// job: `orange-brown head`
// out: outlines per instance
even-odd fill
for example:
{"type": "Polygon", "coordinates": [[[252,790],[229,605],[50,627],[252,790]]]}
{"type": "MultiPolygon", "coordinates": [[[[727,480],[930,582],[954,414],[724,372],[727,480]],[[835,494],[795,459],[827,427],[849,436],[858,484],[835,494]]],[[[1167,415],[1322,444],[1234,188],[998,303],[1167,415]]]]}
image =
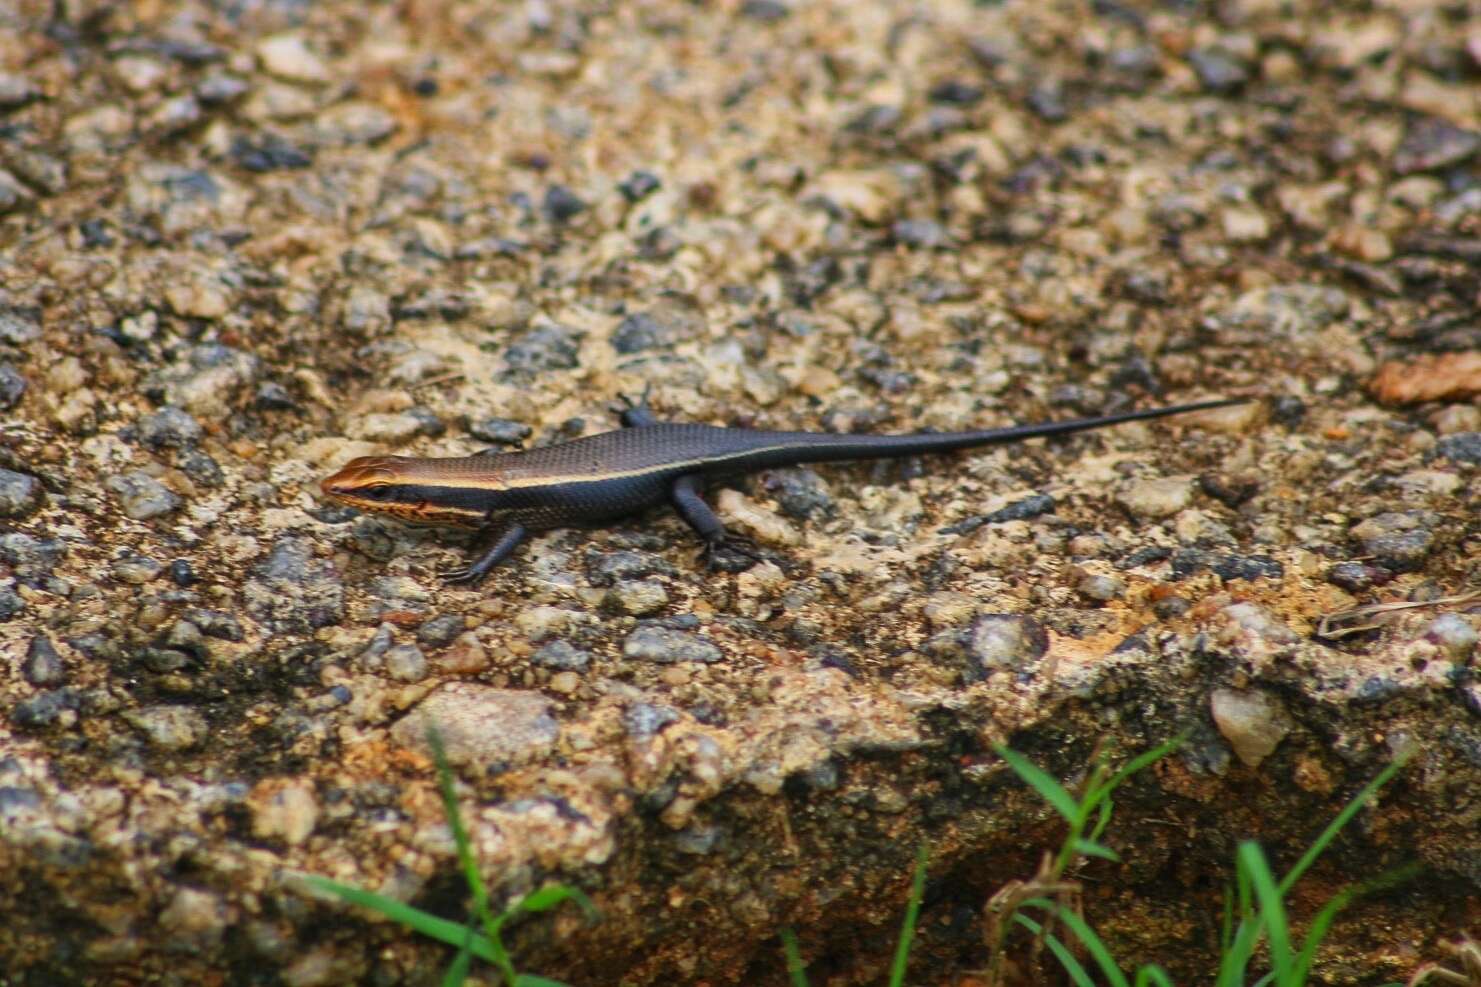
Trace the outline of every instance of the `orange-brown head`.
{"type": "Polygon", "coordinates": [[[436,461],[396,456],[372,456],[353,459],[335,473],[321,481],[321,491],[329,500],[368,512],[389,515],[408,523],[471,528],[481,528],[488,520],[487,505],[478,503],[477,488],[471,489],[465,484],[448,484],[436,461]]]}

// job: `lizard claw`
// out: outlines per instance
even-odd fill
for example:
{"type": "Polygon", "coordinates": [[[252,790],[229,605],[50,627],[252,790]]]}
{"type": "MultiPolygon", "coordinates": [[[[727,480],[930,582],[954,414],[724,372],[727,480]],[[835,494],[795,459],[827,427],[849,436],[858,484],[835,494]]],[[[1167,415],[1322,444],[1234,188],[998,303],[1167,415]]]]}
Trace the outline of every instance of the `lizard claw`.
{"type": "Polygon", "coordinates": [[[478,576],[470,566],[460,566],[439,571],[437,575],[446,585],[463,585],[477,582],[478,576]]]}
{"type": "Polygon", "coordinates": [[[705,543],[701,556],[709,569],[733,574],[745,571],[765,560],[765,556],[757,546],[743,539],[731,535],[727,535],[705,543]]]}

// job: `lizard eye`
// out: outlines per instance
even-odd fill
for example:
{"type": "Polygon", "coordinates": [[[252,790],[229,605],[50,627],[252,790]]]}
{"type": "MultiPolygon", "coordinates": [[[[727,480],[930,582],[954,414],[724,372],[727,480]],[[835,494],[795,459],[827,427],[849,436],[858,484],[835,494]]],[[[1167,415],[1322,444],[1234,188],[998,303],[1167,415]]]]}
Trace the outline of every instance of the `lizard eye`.
{"type": "Polygon", "coordinates": [[[388,500],[392,493],[392,485],[387,483],[377,483],[363,488],[361,492],[363,496],[373,500],[388,500]]]}

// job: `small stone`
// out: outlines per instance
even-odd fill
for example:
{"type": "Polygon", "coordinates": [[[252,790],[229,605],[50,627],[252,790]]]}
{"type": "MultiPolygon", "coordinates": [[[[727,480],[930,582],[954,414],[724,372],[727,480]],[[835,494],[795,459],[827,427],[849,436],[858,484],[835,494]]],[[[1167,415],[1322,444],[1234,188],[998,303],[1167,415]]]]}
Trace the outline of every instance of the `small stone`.
{"type": "Polygon", "coordinates": [[[0,469],[0,518],[24,518],[38,509],[42,504],[44,497],[43,487],[37,478],[29,474],[21,473],[6,469],[0,469]]]}
{"type": "Polygon", "coordinates": [[[1481,465],[1481,432],[1462,432],[1441,437],[1434,447],[1435,455],[1454,462],[1481,465]]]}
{"type": "Polygon", "coordinates": [[[189,413],[180,408],[167,406],[154,413],[141,417],[136,425],[140,440],[152,448],[178,448],[195,444],[203,435],[203,428],[189,413]]]}
{"type": "Polygon", "coordinates": [[[467,682],[450,682],[428,696],[391,728],[391,736],[400,745],[430,756],[425,734],[430,725],[439,731],[450,763],[481,768],[527,763],[543,757],[553,749],[561,729],[551,713],[550,702],[538,693],[489,687],[467,682]]]}
{"type": "Polygon", "coordinates": [[[1270,222],[1261,210],[1251,207],[1230,207],[1221,211],[1221,223],[1225,236],[1232,241],[1249,243],[1263,241],[1270,235],[1270,222]]]}
{"type": "Polygon", "coordinates": [[[1458,613],[1441,613],[1425,629],[1424,636],[1446,652],[1453,661],[1462,665],[1467,662],[1476,649],[1479,636],[1476,628],[1458,613]]]}
{"type": "Polygon", "coordinates": [[[40,96],[40,90],[25,76],[6,72],[0,74],[0,110],[11,110],[21,107],[40,96]]]}
{"type": "Polygon", "coordinates": [[[257,387],[253,399],[254,404],[260,409],[270,411],[280,411],[293,409],[297,406],[292,394],[282,385],[274,381],[267,381],[262,383],[257,387]]]}
{"type": "Polygon", "coordinates": [[[1393,574],[1387,570],[1360,562],[1343,562],[1332,566],[1326,573],[1326,581],[1352,594],[1360,594],[1389,581],[1393,574]]]}
{"type": "Polygon", "coordinates": [[[1146,519],[1155,520],[1171,517],[1188,507],[1191,497],[1191,486],[1185,478],[1166,477],[1140,481],[1131,485],[1118,496],[1118,501],[1135,516],[1146,519]]]}
{"type": "Polygon", "coordinates": [[[315,129],[322,143],[347,145],[360,144],[374,144],[394,134],[397,129],[397,122],[389,112],[376,104],[356,101],[339,104],[321,113],[315,122],[315,129]]]}
{"type": "Polygon", "coordinates": [[[312,783],[307,781],[269,779],[258,783],[248,796],[247,805],[252,814],[252,834],[261,839],[280,839],[290,846],[300,846],[311,834],[317,822],[319,807],[312,783]]]}
{"type": "Polygon", "coordinates": [[[664,664],[688,661],[710,663],[722,661],[724,656],[720,649],[707,640],[694,634],[658,626],[649,625],[637,628],[624,640],[623,653],[627,658],[664,664]]]}
{"type": "Polygon", "coordinates": [[[126,550],[111,562],[110,571],[111,575],[122,582],[132,585],[143,585],[157,578],[164,568],[157,560],[126,550]]]}
{"type": "Polygon", "coordinates": [[[39,539],[23,532],[7,532],[0,535],[0,560],[16,568],[14,574],[21,582],[31,584],[50,575],[57,564],[67,551],[66,543],[58,539],[39,539]]]}
{"type": "Polygon", "coordinates": [[[22,668],[23,675],[30,684],[37,686],[51,686],[63,684],[67,677],[66,666],[52,641],[45,634],[37,634],[31,640],[22,668]]]}
{"type": "Polygon", "coordinates": [[[257,44],[256,52],[264,67],[268,72],[285,80],[309,83],[322,83],[330,81],[331,75],[327,66],[319,57],[309,50],[303,38],[292,34],[281,34],[264,39],[257,44]]]}
{"type": "Polygon", "coordinates": [[[448,673],[458,675],[469,675],[484,669],[488,663],[488,657],[485,649],[475,633],[470,631],[458,635],[439,657],[439,668],[448,673]]]}
{"type": "Polygon", "coordinates": [[[525,374],[543,371],[573,369],[579,365],[579,337],[574,331],[564,326],[552,323],[531,330],[506,349],[505,359],[510,371],[519,374],[525,374]]]}
{"type": "Polygon", "coordinates": [[[342,323],[346,328],[356,333],[377,334],[390,327],[392,320],[390,297],[383,292],[368,285],[356,285],[345,300],[342,323]]]}
{"type": "Polygon", "coordinates": [[[791,11],[787,4],[779,0],[744,0],[740,9],[740,15],[748,19],[764,23],[774,23],[783,20],[789,16],[791,11]]]}
{"type": "Polygon", "coordinates": [[[12,722],[19,728],[27,730],[42,730],[68,718],[74,717],[78,699],[71,689],[57,689],[39,693],[33,697],[16,704],[11,713],[12,722]]]}
{"type": "Polygon", "coordinates": [[[551,221],[558,224],[566,223],[587,209],[587,203],[578,197],[569,189],[562,185],[557,184],[549,187],[545,194],[542,206],[544,212],[551,221]]]}
{"type": "Polygon", "coordinates": [[[385,669],[390,676],[398,681],[407,682],[416,682],[425,678],[427,671],[427,661],[421,649],[415,644],[407,643],[392,647],[387,650],[383,660],[385,669]]]}
{"type": "Polygon", "coordinates": [[[26,378],[18,371],[8,363],[0,363],[0,410],[7,410],[18,404],[26,392],[28,385],[26,378]]]}
{"type": "Polygon", "coordinates": [[[20,346],[39,339],[41,335],[40,313],[34,309],[0,305],[0,341],[16,346],[20,346]]]}
{"type": "Polygon", "coordinates": [[[0,214],[12,212],[30,203],[34,198],[31,192],[8,170],[0,167],[0,214]]]}
{"type": "Polygon", "coordinates": [[[169,935],[169,944],[176,948],[193,950],[213,948],[218,945],[227,927],[227,912],[221,896],[211,892],[190,887],[181,887],[176,892],[168,905],[159,913],[158,920],[160,928],[169,935]]]}
{"type": "Polygon", "coordinates": [[[252,574],[243,588],[243,596],[247,611],[256,619],[270,624],[274,629],[284,632],[305,632],[337,623],[344,614],[344,586],[333,564],[313,558],[313,543],[305,538],[285,536],[276,541],[267,559],[252,570],[252,574]]]}
{"type": "Polygon", "coordinates": [[[469,422],[466,430],[474,437],[486,442],[505,445],[519,445],[532,434],[532,427],[510,419],[498,418],[487,418],[469,422]]]}
{"type": "Polygon", "coordinates": [[[182,751],[198,745],[205,739],[209,731],[208,724],[200,712],[190,707],[171,705],[156,705],[128,711],[123,714],[125,721],[138,730],[153,747],[168,751],[182,751]]]}
{"type": "Polygon", "coordinates": [[[928,97],[932,102],[971,106],[982,100],[986,91],[982,86],[959,80],[946,80],[933,86],[928,93],[928,97]]]}
{"type": "Polygon", "coordinates": [[[133,471],[108,478],[104,484],[119,498],[121,508],[125,516],[133,520],[140,521],[158,517],[178,510],[183,504],[181,498],[152,477],[141,471],[133,471]]]}
{"type": "Polygon", "coordinates": [[[952,239],[941,224],[930,220],[898,220],[891,226],[891,234],[895,242],[923,249],[935,249],[949,246],[952,239]]]}
{"type": "Polygon", "coordinates": [[[673,575],[673,568],[664,559],[651,553],[625,550],[610,553],[594,554],[588,557],[587,575],[592,584],[599,586],[612,586],[619,582],[659,574],[673,575]]]}
{"type": "Polygon", "coordinates": [[[1120,580],[1108,575],[1088,574],[1076,586],[1077,591],[1088,599],[1103,603],[1119,598],[1125,591],[1125,584],[1120,580]]]}
{"type": "Polygon", "coordinates": [[[233,141],[229,153],[235,164],[248,171],[258,173],[309,168],[312,163],[312,156],[308,151],[269,131],[255,138],[240,136],[233,141]]]}
{"type": "Polygon", "coordinates": [[[1159,620],[1167,621],[1180,617],[1187,613],[1192,607],[1191,601],[1184,597],[1176,595],[1159,598],[1153,605],[1153,611],[1159,620]]]}
{"type": "Polygon", "coordinates": [[[609,608],[619,613],[635,616],[647,616],[662,610],[669,603],[669,596],[662,583],[652,580],[633,580],[619,583],[607,592],[604,601],[609,608]]]}
{"type": "Polygon", "coordinates": [[[1424,117],[1412,124],[1394,155],[1393,166],[1396,173],[1401,175],[1440,170],[1461,164],[1481,150],[1481,132],[1459,128],[1450,122],[1434,117],[1424,117]]]}
{"type": "Polygon", "coordinates": [[[657,735],[667,726],[679,721],[680,716],[674,709],[648,703],[635,703],[624,711],[622,719],[628,734],[635,739],[647,739],[657,735]]]}
{"type": "Polygon", "coordinates": [[[633,172],[625,179],[618,183],[618,189],[629,203],[635,203],[645,198],[661,187],[661,180],[650,172],[639,170],[633,172]]]}
{"type": "Polygon", "coordinates": [[[1292,728],[1289,716],[1279,702],[1262,692],[1227,689],[1215,689],[1210,697],[1210,710],[1218,730],[1228,742],[1241,762],[1253,769],[1272,753],[1292,728]]]}
{"type": "Polygon", "coordinates": [[[979,681],[993,671],[1002,669],[1023,671],[1046,654],[1049,646],[1048,632],[1042,624],[1030,617],[1012,614],[995,613],[981,615],[968,627],[963,644],[973,672],[967,678],[968,682],[979,681]]]}
{"type": "Polygon", "coordinates": [[[237,100],[249,90],[249,84],[239,76],[218,72],[207,77],[198,84],[195,91],[199,102],[212,106],[221,105],[237,100]]]}
{"type": "Polygon", "coordinates": [[[767,493],[775,499],[783,513],[799,520],[821,520],[832,516],[837,510],[826,481],[811,469],[800,467],[795,468],[770,470],[764,475],[763,486],[767,493]]]}
{"type": "Polygon", "coordinates": [[[1271,645],[1283,645],[1299,643],[1301,636],[1284,623],[1271,611],[1253,602],[1237,602],[1224,607],[1222,612],[1242,631],[1261,641],[1271,645]]]}
{"type": "Polygon", "coordinates": [[[446,647],[465,629],[465,618],[460,614],[443,614],[425,622],[417,629],[417,638],[422,644],[435,648],[446,647]]]}
{"type": "Polygon", "coordinates": [[[530,658],[531,663],[537,666],[562,671],[581,672],[586,671],[592,656],[586,651],[577,648],[564,640],[558,639],[544,645],[532,654],[530,658]]]}
{"type": "Polygon", "coordinates": [[[1351,534],[1361,545],[1363,554],[1373,556],[1376,563],[1393,572],[1409,572],[1422,568],[1435,540],[1433,528],[1438,522],[1437,516],[1427,511],[1383,512],[1351,528],[1351,534]]]}
{"type": "Polygon", "coordinates": [[[1188,60],[1205,91],[1221,95],[1227,95],[1237,91],[1247,83],[1249,76],[1248,70],[1240,61],[1224,50],[1214,47],[1193,50],[1189,53],[1188,60]]]}

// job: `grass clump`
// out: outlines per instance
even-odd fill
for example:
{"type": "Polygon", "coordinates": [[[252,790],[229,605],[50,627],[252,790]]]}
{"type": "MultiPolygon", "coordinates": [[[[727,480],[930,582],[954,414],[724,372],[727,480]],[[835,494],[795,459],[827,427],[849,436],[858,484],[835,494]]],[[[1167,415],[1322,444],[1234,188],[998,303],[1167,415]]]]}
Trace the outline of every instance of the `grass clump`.
{"type": "Polygon", "coordinates": [[[467,979],[474,957],[485,961],[497,969],[506,987],[567,987],[560,981],[516,970],[501,937],[506,924],[522,916],[551,910],[567,901],[574,901],[591,919],[596,917],[595,907],[579,889],[555,883],[538,889],[497,914],[490,907],[489,896],[459,812],[450,769],[439,733],[433,728],[428,733],[446,817],[456,845],[459,863],[473,903],[473,915],[467,925],[453,922],[391,898],[315,875],[305,875],[305,881],[312,887],[354,905],[374,911],[425,936],[455,947],[458,951],[442,980],[443,987],[457,987],[467,979]]]}

